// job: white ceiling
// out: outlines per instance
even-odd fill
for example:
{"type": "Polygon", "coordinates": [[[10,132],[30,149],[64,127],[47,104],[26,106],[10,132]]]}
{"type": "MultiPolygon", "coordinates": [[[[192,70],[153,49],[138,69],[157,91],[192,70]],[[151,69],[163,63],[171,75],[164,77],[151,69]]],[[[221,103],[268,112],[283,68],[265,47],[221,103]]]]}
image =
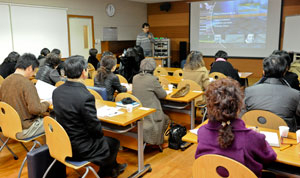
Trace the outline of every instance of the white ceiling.
{"type": "Polygon", "coordinates": [[[180,0],[128,0],[131,1],[139,2],[146,3],[154,3],[167,2],[178,1],[182,1],[180,0]]]}

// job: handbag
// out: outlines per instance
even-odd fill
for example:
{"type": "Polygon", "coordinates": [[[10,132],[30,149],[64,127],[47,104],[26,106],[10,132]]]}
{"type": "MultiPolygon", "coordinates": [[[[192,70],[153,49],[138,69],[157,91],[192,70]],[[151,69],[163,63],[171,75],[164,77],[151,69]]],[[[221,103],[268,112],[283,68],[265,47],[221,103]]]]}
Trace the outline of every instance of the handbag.
{"type": "Polygon", "coordinates": [[[188,84],[187,84],[185,86],[179,89],[176,93],[171,96],[171,98],[176,98],[183,97],[189,93],[190,89],[190,85],[188,84]]]}
{"type": "Polygon", "coordinates": [[[168,144],[169,148],[177,150],[180,149],[182,144],[184,144],[183,140],[182,142],[182,138],[185,134],[186,136],[187,131],[185,127],[178,124],[174,124],[172,123],[169,130],[166,131],[165,135],[168,136],[169,136],[168,141],[169,142],[168,144]]]}

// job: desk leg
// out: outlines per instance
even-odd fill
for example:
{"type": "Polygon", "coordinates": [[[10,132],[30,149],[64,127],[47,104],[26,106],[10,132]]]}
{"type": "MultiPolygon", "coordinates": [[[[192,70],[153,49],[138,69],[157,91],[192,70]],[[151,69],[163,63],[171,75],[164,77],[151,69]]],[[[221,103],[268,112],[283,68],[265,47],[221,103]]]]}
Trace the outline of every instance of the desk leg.
{"type": "Polygon", "coordinates": [[[195,107],[194,100],[192,100],[191,103],[191,111],[190,115],[191,129],[194,129],[195,125],[194,127],[195,123],[195,107]]]}
{"type": "Polygon", "coordinates": [[[142,119],[137,122],[138,128],[138,171],[137,171],[130,176],[128,177],[130,178],[134,178],[143,176],[143,175],[149,171],[150,172],[152,170],[150,166],[150,164],[144,165],[144,154],[143,137],[143,119],[142,119]]]}

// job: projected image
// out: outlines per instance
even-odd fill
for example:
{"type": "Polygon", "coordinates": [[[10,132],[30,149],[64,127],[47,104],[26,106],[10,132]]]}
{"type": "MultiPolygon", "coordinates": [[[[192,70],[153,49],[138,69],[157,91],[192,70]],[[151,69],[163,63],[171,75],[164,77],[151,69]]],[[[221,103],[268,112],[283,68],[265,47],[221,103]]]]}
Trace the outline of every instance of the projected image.
{"type": "Polygon", "coordinates": [[[267,24],[268,4],[268,0],[231,0],[233,1],[200,2],[199,5],[200,12],[199,27],[199,42],[200,47],[205,45],[205,48],[264,48],[266,44],[267,24]]]}

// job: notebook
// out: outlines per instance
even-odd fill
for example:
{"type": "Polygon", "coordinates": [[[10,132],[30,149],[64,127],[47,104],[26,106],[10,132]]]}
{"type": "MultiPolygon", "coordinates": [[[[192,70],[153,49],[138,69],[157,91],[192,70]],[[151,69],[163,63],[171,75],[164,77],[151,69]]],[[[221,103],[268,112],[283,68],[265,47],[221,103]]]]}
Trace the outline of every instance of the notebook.
{"type": "Polygon", "coordinates": [[[280,147],[278,136],[278,134],[274,132],[260,131],[260,133],[265,135],[266,136],[265,140],[268,142],[270,146],[276,147],[280,147]]]}

